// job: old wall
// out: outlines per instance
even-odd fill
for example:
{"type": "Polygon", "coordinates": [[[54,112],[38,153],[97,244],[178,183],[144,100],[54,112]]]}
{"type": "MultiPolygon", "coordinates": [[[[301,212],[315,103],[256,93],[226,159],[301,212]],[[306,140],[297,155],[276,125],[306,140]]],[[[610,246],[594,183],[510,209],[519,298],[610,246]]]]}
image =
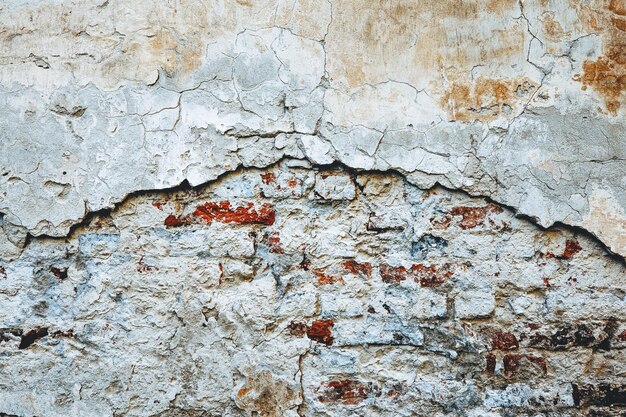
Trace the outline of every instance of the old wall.
{"type": "Polygon", "coordinates": [[[277,0],[167,1],[5,0],[0,11],[0,416],[413,416],[617,416],[626,412],[626,118],[626,3],[622,0],[397,0],[277,0]]]}

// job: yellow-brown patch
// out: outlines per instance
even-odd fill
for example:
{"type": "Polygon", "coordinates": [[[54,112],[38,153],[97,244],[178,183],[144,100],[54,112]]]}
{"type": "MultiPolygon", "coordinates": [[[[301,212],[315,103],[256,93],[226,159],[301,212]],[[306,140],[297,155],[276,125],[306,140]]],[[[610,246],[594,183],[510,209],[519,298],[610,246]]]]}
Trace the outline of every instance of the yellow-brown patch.
{"type": "Polygon", "coordinates": [[[626,90],[626,20],[622,16],[626,16],[626,0],[610,0],[607,6],[607,2],[598,0],[591,6],[579,7],[578,13],[588,30],[601,32],[603,36],[603,54],[595,60],[584,60],[582,74],[576,74],[575,79],[583,84],[582,89],[586,90],[589,86],[604,99],[606,110],[611,114],[615,116],[624,103],[624,98],[626,90]]]}
{"type": "Polygon", "coordinates": [[[479,121],[487,121],[497,117],[509,115],[526,103],[537,88],[536,84],[527,79],[511,80],[499,80],[480,78],[472,82],[466,81],[457,81],[453,82],[445,95],[441,98],[441,105],[448,113],[452,120],[464,122],[479,121]]]}

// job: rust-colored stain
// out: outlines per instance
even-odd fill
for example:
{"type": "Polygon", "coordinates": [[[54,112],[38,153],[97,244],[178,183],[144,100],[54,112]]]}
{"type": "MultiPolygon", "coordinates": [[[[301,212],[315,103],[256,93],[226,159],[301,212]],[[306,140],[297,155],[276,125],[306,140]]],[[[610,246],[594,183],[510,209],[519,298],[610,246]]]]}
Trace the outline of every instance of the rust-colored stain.
{"type": "Polygon", "coordinates": [[[278,417],[284,415],[284,410],[288,409],[296,405],[296,400],[299,399],[299,394],[288,384],[281,379],[275,376],[269,370],[264,370],[257,373],[253,374],[247,376],[246,384],[242,387],[238,389],[234,399],[238,407],[243,410],[253,411],[251,415],[257,415],[260,417],[278,417]]]}
{"type": "Polygon", "coordinates": [[[181,33],[170,30],[162,29],[153,37],[149,38],[148,48],[153,60],[158,63],[169,77],[173,77],[179,72],[187,74],[200,67],[203,57],[203,50],[201,46],[201,40],[195,37],[195,35],[184,41],[179,40],[181,33]]]}
{"type": "Polygon", "coordinates": [[[554,18],[554,13],[547,12],[542,15],[541,20],[543,22],[544,30],[548,36],[552,39],[557,40],[561,39],[563,35],[565,35],[565,31],[559,22],[559,21],[554,18]]]}
{"type": "Polygon", "coordinates": [[[242,387],[244,388],[239,389],[237,393],[238,398],[239,397],[243,397],[247,395],[252,389],[251,387],[242,387]]]}
{"type": "MultiPolygon", "coordinates": [[[[615,116],[622,103],[622,94],[626,89],[626,72],[624,69],[624,63],[620,63],[610,57],[603,56],[594,61],[584,61],[583,66],[583,74],[580,80],[585,87],[590,86],[604,97],[606,108],[609,113],[615,116]]],[[[616,57],[622,59],[625,57],[616,57]]]]}
{"type": "Polygon", "coordinates": [[[510,18],[519,13],[517,2],[513,0],[446,1],[434,0],[414,1],[410,0],[384,1],[353,0],[340,3],[334,10],[329,42],[331,61],[330,73],[345,78],[350,87],[392,79],[405,81],[414,84],[424,75],[434,75],[442,68],[455,67],[469,70],[480,61],[485,62],[500,60],[523,54],[522,27],[510,18]],[[346,43],[352,46],[349,54],[344,50],[346,43]],[[485,18],[489,19],[490,25],[485,25],[485,18]],[[480,42],[481,48],[474,47],[480,42]]]}
{"type": "Polygon", "coordinates": [[[622,16],[626,16],[626,1],[624,0],[611,0],[608,9],[612,12],[618,15],[622,16]]]}
{"type": "Polygon", "coordinates": [[[5,278],[7,277],[7,275],[6,271],[4,267],[0,266],[0,276],[1,276],[5,278]]]}
{"type": "Polygon", "coordinates": [[[452,119],[465,122],[475,120],[489,120],[517,109],[528,100],[528,96],[518,96],[517,86],[530,81],[516,77],[526,60],[525,49],[528,39],[525,23],[520,19],[519,3],[515,0],[477,0],[473,1],[409,0],[388,1],[346,0],[333,7],[333,20],[326,41],[330,79],[338,85],[349,89],[368,84],[376,84],[391,80],[405,82],[418,88],[428,87],[430,93],[440,99],[452,119]],[[505,66],[518,68],[511,73],[498,78],[498,71],[505,66]],[[486,75],[482,78],[474,81],[472,71],[478,67],[484,67],[478,72],[486,75]],[[444,78],[449,85],[441,86],[444,78]],[[350,45],[350,51],[346,50],[345,45],[350,45]]]}
{"type": "Polygon", "coordinates": [[[317,277],[317,283],[321,285],[329,285],[333,284],[338,283],[344,284],[345,282],[343,278],[344,277],[329,275],[324,272],[326,271],[320,270],[315,270],[313,271],[317,277]]]}
{"type": "Polygon", "coordinates": [[[221,202],[208,202],[202,205],[196,207],[193,213],[195,217],[199,218],[208,223],[215,221],[225,223],[248,224],[255,224],[272,225],[275,221],[275,212],[272,206],[266,203],[260,204],[249,202],[234,208],[229,201],[223,201],[221,202]]]}
{"type": "Polygon", "coordinates": [[[610,114],[615,115],[624,103],[624,96],[626,89],[626,0],[611,0],[607,6],[606,1],[597,0],[588,6],[578,6],[577,10],[581,20],[588,30],[601,33],[603,38],[603,54],[595,60],[584,60],[582,67],[582,74],[575,75],[575,80],[580,81],[583,89],[590,87],[603,98],[606,109],[610,114]]]}
{"type": "Polygon", "coordinates": [[[448,113],[451,119],[462,122],[481,121],[488,121],[500,116],[509,116],[521,105],[527,102],[538,86],[528,79],[524,78],[517,80],[505,80],[487,79],[482,77],[472,81],[466,80],[454,81],[440,100],[441,105],[448,113]]]}

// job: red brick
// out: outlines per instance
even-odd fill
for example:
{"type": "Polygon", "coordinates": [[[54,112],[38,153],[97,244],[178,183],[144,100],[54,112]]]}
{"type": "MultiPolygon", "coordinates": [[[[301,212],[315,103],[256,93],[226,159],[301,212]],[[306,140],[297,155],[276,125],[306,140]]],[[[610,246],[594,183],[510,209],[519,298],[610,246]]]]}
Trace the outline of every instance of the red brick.
{"type": "Polygon", "coordinates": [[[502,331],[498,329],[492,337],[492,349],[509,350],[514,350],[519,347],[519,343],[515,335],[511,333],[502,331]]]}
{"type": "Polygon", "coordinates": [[[354,274],[360,274],[371,278],[372,270],[372,266],[369,262],[360,263],[352,259],[347,259],[342,264],[343,268],[350,272],[354,274]]]}
{"type": "Polygon", "coordinates": [[[494,354],[490,353],[485,356],[486,362],[486,372],[487,372],[492,375],[495,374],[496,361],[496,357],[494,354]]]}
{"type": "Polygon", "coordinates": [[[343,278],[344,277],[341,277],[329,275],[320,270],[315,270],[314,272],[317,277],[317,283],[321,285],[328,285],[338,283],[344,284],[345,282],[343,278]]]}
{"type": "Polygon", "coordinates": [[[549,252],[541,255],[546,258],[551,258],[569,260],[582,250],[582,248],[577,240],[569,239],[566,242],[566,246],[562,254],[556,254],[549,252]]]}
{"type": "Polygon", "coordinates": [[[566,247],[562,255],[560,256],[564,259],[569,259],[571,258],[582,250],[582,248],[578,242],[576,240],[568,239],[566,242],[566,247]]]}
{"type": "Polygon", "coordinates": [[[267,172],[269,173],[262,174],[260,175],[261,179],[264,184],[268,185],[275,182],[276,178],[276,175],[272,172],[267,172]]]}
{"type": "Polygon", "coordinates": [[[268,235],[266,235],[266,239],[265,240],[267,245],[270,252],[278,254],[283,254],[285,253],[282,247],[280,239],[280,236],[278,232],[272,232],[268,235]]]}
{"type": "Polygon", "coordinates": [[[318,390],[318,400],[323,403],[336,403],[344,405],[355,405],[362,402],[372,395],[380,395],[379,389],[372,383],[366,383],[356,380],[349,379],[345,380],[340,380],[325,382],[318,390]]]}
{"type": "Polygon", "coordinates": [[[275,212],[273,208],[269,203],[257,204],[249,202],[239,206],[233,207],[230,202],[226,201],[220,202],[208,202],[202,205],[196,207],[193,213],[194,216],[210,224],[214,221],[225,223],[248,224],[257,224],[272,225],[275,221],[275,212]]]}
{"type": "Polygon", "coordinates": [[[187,220],[183,218],[180,216],[176,216],[172,214],[169,214],[164,221],[164,225],[169,228],[172,227],[179,227],[188,224],[187,220]]]}
{"type": "Polygon", "coordinates": [[[547,373],[547,365],[544,358],[527,354],[506,354],[503,359],[504,373],[505,377],[509,378],[517,375],[521,369],[521,367],[529,365],[532,367],[539,368],[545,376],[547,373]]]}
{"type": "Polygon", "coordinates": [[[502,213],[503,209],[497,205],[491,204],[483,207],[478,207],[458,206],[451,209],[450,212],[454,217],[463,217],[458,223],[461,228],[465,230],[466,229],[474,228],[480,225],[484,224],[485,219],[489,213],[502,213]]]}
{"type": "Polygon", "coordinates": [[[326,320],[317,320],[312,323],[308,328],[306,333],[308,338],[317,342],[325,344],[329,346],[333,344],[332,330],[334,323],[332,319],[328,319],[326,320]]]}
{"type": "Polygon", "coordinates": [[[404,267],[394,267],[387,264],[381,264],[380,270],[381,277],[385,283],[398,283],[408,279],[412,279],[423,287],[434,287],[442,284],[454,274],[451,271],[447,270],[447,265],[439,268],[437,266],[433,265],[426,266],[422,264],[417,264],[413,265],[408,269],[404,267]]]}

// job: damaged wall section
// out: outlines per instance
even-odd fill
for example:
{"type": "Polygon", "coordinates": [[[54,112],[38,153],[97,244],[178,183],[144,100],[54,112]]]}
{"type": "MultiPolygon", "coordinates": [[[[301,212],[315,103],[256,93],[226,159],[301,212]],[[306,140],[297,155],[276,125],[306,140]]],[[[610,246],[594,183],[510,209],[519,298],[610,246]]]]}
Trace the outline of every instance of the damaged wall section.
{"type": "Polygon", "coordinates": [[[0,262],[1,331],[0,336],[0,412],[22,416],[218,416],[259,416],[422,415],[462,415],[475,416],[548,413],[554,415],[617,415],[626,402],[624,350],[626,337],[623,261],[608,254],[593,237],[565,228],[541,229],[493,202],[438,187],[422,191],[397,174],[311,167],[306,161],[287,159],[267,169],[241,169],[203,187],[133,195],[113,211],[96,214],[66,238],[33,238],[18,259],[0,262]]]}

